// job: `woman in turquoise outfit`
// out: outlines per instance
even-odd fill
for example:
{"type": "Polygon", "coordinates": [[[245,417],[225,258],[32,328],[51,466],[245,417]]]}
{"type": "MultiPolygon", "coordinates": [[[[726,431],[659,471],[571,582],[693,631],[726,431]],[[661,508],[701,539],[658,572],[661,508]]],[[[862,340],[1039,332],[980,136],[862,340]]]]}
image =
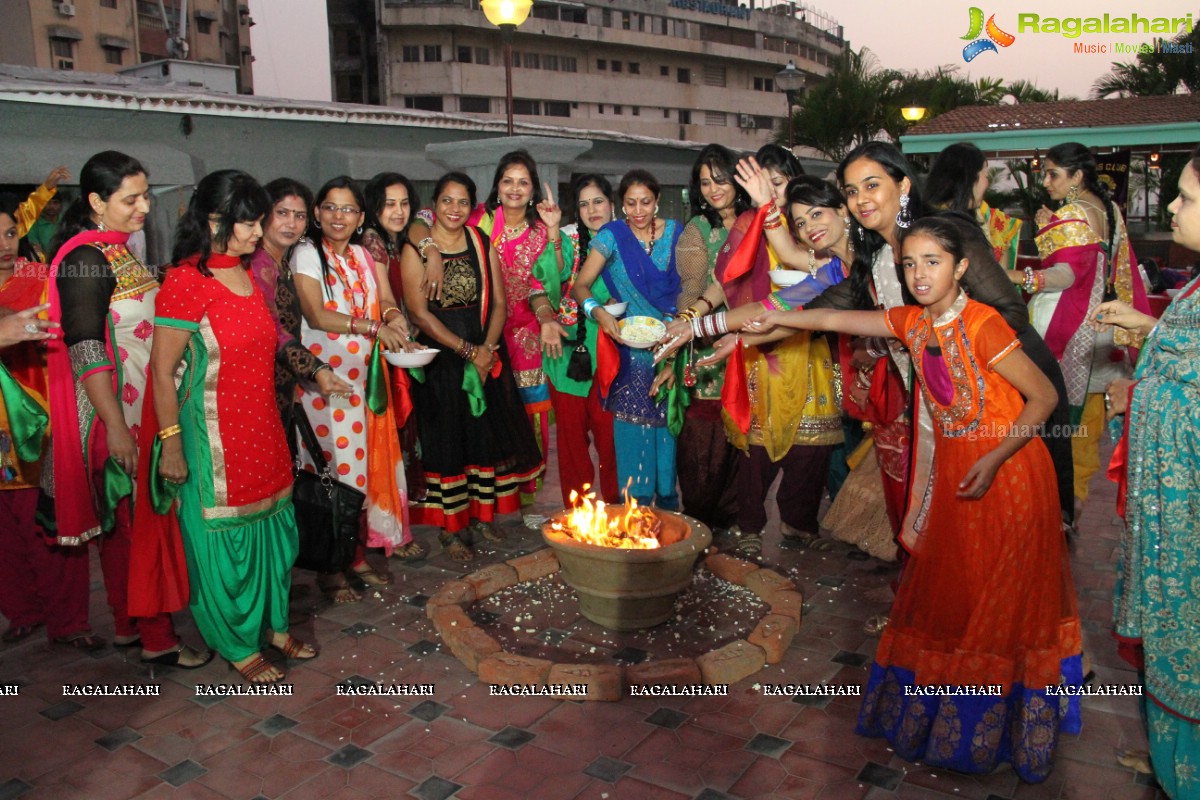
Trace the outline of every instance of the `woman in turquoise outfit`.
{"type": "MultiPolygon", "coordinates": [[[[612,364],[605,350],[615,342],[620,365],[605,394],[605,408],[613,413],[618,479],[640,503],[673,510],[678,507],[675,458],[676,440],[668,426],[668,402],[658,403],[654,396],[660,387],[651,350],[631,349],[621,341],[617,319],[602,308],[593,296],[592,285],[600,278],[614,301],[629,303],[625,317],[649,316],[663,321],[674,314],[681,284],[675,263],[675,250],[682,228],[676,221],[657,219],[660,184],[648,171],[636,169],[625,174],[617,190],[624,218],[609,223],[593,238],[589,255],[581,268],[572,293],[583,312],[603,330],[611,342],[598,344],[598,370],[602,393],[612,364]]],[[[674,380],[669,370],[663,374],[666,381],[674,380]]]]}
{"type": "MultiPolygon", "coordinates": [[[[1200,463],[1200,425],[1197,421],[1200,393],[1200,279],[1193,279],[1170,304],[1160,320],[1150,317],[1117,300],[1098,305],[1090,321],[1099,328],[1113,326],[1147,336],[1137,364],[1134,381],[1115,380],[1104,395],[1111,415],[1126,414],[1125,431],[1109,474],[1116,472],[1121,486],[1120,499],[1126,525],[1118,582],[1114,592],[1116,632],[1123,649],[1144,672],[1151,766],[1161,787],[1174,800],[1200,799],[1200,592],[1200,463]]],[[[1200,250],[1200,151],[1197,147],[1179,179],[1179,195],[1171,205],[1173,241],[1193,251],[1200,250]]]]}

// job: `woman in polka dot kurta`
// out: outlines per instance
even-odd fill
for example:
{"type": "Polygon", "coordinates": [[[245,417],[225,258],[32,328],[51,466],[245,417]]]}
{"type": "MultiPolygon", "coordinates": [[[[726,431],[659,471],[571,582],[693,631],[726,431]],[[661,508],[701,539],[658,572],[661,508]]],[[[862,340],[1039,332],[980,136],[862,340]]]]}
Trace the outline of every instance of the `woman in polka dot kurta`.
{"type": "MultiPolygon", "coordinates": [[[[397,351],[411,348],[406,321],[394,299],[386,275],[386,265],[376,264],[364,248],[351,242],[363,225],[365,200],[352,179],[341,177],[328,181],[317,194],[308,237],[296,245],[291,262],[304,319],[301,326],[301,342],[353,388],[349,395],[325,397],[311,387],[302,387],[301,401],[327,458],[339,480],[366,493],[366,546],[383,548],[386,553],[410,558],[422,555],[424,550],[412,540],[403,460],[391,406],[381,415],[369,413],[365,400],[368,363],[375,336],[387,350],[397,351]]],[[[372,570],[361,551],[350,570],[369,586],[390,583],[390,575],[372,570]]],[[[339,579],[325,576],[321,584],[336,602],[351,602],[356,599],[339,579]]]]}

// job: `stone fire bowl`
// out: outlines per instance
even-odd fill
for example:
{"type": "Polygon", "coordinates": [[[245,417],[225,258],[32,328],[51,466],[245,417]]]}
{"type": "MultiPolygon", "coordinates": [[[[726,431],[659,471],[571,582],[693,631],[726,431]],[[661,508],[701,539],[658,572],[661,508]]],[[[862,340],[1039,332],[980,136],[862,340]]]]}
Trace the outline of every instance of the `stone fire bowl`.
{"type": "MultiPolygon", "coordinates": [[[[628,631],[654,627],[670,618],[677,595],[690,584],[695,561],[712,543],[711,529],[698,521],[675,512],[653,509],[665,527],[659,541],[670,542],[657,549],[634,549],[612,548],[578,542],[551,526],[556,522],[564,522],[568,512],[558,512],[543,528],[543,538],[556,554],[564,581],[578,593],[581,613],[588,619],[610,630],[628,631]]],[[[621,513],[623,508],[609,509],[610,514],[621,513]]]]}

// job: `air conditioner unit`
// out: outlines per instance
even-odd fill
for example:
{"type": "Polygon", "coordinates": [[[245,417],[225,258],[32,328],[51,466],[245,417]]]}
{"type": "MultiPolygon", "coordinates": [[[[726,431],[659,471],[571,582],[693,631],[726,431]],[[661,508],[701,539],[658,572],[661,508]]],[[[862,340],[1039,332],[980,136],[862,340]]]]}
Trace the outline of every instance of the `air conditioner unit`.
{"type": "Polygon", "coordinates": [[[74,3],[70,2],[59,2],[57,5],[57,10],[62,16],[71,17],[76,16],[76,7],[74,3]]]}
{"type": "Polygon", "coordinates": [[[739,127],[743,129],[757,129],[757,124],[754,115],[746,114],[739,114],[739,127]]]}

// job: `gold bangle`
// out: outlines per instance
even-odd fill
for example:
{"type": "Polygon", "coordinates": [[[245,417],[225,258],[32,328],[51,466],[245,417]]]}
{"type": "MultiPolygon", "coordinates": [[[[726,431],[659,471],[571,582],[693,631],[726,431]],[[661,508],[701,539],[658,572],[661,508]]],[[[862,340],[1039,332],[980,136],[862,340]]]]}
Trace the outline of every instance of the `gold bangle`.
{"type": "Polygon", "coordinates": [[[182,430],[181,426],[177,423],[159,431],[157,435],[160,441],[165,441],[174,436],[181,434],[182,430]]]}
{"type": "Polygon", "coordinates": [[[347,322],[347,334],[354,334],[354,324],[355,318],[349,314],[347,322]]]}
{"type": "Polygon", "coordinates": [[[381,315],[382,319],[385,323],[388,321],[388,314],[391,312],[402,313],[400,309],[396,306],[392,306],[383,310],[381,315]]]}

